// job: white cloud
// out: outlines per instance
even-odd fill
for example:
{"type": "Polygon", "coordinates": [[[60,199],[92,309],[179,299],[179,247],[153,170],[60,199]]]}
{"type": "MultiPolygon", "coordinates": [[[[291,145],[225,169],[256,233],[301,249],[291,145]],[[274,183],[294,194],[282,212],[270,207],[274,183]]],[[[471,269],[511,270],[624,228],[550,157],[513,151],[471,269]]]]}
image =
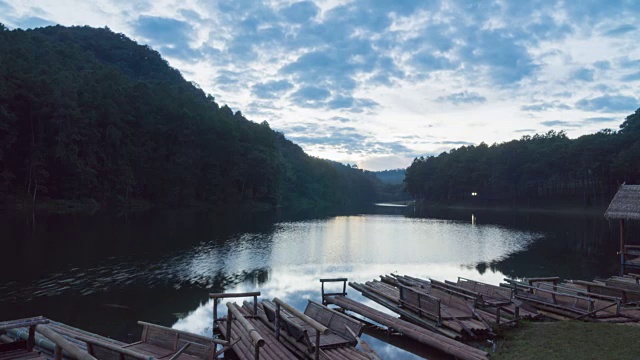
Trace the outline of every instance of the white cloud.
{"type": "Polygon", "coordinates": [[[437,152],[461,143],[498,142],[520,137],[522,129],[545,131],[540,124],[554,120],[573,125],[568,133],[577,136],[598,130],[599,123],[580,120],[601,117],[620,119],[634,110],[635,88],[640,79],[640,50],[636,45],[639,6],[634,2],[594,2],[584,5],[563,1],[502,2],[424,1],[385,2],[370,0],[353,0],[346,3],[331,0],[299,3],[276,1],[230,1],[206,2],[197,0],[136,2],[113,0],[94,2],[63,0],[52,3],[0,0],[0,21],[12,28],[50,24],[105,26],[141,42],[148,42],[185,76],[224,103],[257,121],[268,120],[273,128],[286,129],[298,123],[313,123],[318,119],[347,119],[341,123],[374,144],[395,144],[387,149],[401,149],[401,154],[380,154],[380,147],[373,146],[370,153],[355,150],[335,140],[345,134],[339,129],[300,145],[314,155],[380,169],[408,166],[412,156],[437,152]]]}

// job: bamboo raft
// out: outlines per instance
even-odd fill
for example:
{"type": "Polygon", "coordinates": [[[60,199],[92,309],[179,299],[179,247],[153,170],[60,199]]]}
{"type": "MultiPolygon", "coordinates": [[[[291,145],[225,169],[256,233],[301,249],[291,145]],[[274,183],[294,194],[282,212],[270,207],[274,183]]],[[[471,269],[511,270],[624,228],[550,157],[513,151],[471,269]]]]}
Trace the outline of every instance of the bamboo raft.
{"type": "Polygon", "coordinates": [[[139,322],[143,327],[142,336],[140,341],[129,344],[114,340],[41,317],[0,322],[0,341],[0,356],[1,360],[20,359],[43,359],[60,360],[65,359],[88,360],[121,360],[125,359],[144,360],[164,359],[171,360],[209,360],[216,358],[229,348],[229,343],[223,340],[211,338],[144,322],[139,322]],[[216,351],[218,344],[223,348],[216,351]],[[13,351],[17,348],[22,351],[13,351]]]}
{"type": "Polygon", "coordinates": [[[533,307],[527,306],[520,301],[512,299],[510,290],[461,278],[459,278],[457,283],[437,281],[433,279],[426,280],[404,275],[383,276],[380,281],[375,280],[364,283],[348,283],[351,287],[359,291],[363,295],[393,311],[412,322],[442,335],[458,340],[480,339],[494,336],[495,326],[504,326],[522,318],[533,319],[539,316],[533,307]]]}
{"type": "Polygon", "coordinates": [[[547,316],[560,320],[575,319],[584,321],[618,323],[640,321],[640,310],[637,306],[635,286],[635,277],[614,277],[610,279],[591,282],[578,280],[570,280],[561,284],[558,277],[548,277],[546,278],[530,278],[523,282],[505,279],[506,283],[501,285],[512,290],[515,298],[525,301],[535,307],[547,316]],[[610,286],[623,281],[627,288],[610,286]]]}
{"type": "Polygon", "coordinates": [[[239,359],[283,359],[298,358],[302,359],[371,360],[379,360],[379,356],[359,337],[364,324],[328,308],[322,304],[310,301],[304,314],[277,298],[272,301],[264,300],[257,302],[258,292],[238,294],[209,294],[214,300],[214,313],[217,314],[217,300],[222,298],[254,296],[254,303],[244,301],[241,307],[231,302],[227,303],[228,312],[226,317],[214,318],[214,328],[226,339],[239,339],[229,346],[239,359]],[[362,350],[356,349],[356,343],[362,350]]]}
{"type": "Polygon", "coordinates": [[[334,304],[345,310],[361,315],[398,332],[405,336],[425,345],[432,347],[463,360],[475,360],[488,359],[489,355],[485,352],[431,331],[425,329],[407,321],[389,315],[348,298],[342,295],[335,296],[326,296],[324,299],[327,303],[334,304]]]}

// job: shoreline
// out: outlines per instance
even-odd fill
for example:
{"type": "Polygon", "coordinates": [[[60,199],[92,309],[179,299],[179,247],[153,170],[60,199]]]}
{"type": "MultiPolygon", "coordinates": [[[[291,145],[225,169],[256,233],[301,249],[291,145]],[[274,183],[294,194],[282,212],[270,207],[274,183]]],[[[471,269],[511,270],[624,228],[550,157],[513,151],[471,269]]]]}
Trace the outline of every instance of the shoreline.
{"type": "Polygon", "coordinates": [[[572,206],[565,206],[559,205],[552,208],[544,207],[514,207],[501,205],[497,206],[466,205],[462,204],[453,204],[449,205],[441,204],[416,205],[414,206],[419,210],[429,210],[433,211],[442,210],[476,210],[498,212],[536,213],[545,214],[580,215],[604,215],[607,207],[599,207],[583,208],[572,206]]]}

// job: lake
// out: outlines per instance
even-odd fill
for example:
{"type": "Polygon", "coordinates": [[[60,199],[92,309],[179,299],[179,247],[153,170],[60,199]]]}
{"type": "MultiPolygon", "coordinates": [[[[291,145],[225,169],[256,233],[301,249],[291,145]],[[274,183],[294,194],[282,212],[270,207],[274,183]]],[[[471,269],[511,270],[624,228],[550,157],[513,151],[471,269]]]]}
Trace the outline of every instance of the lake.
{"type": "MultiPolygon", "coordinates": [[[[395,273],[427,278],[455,280],[459,276],[497,284],[507,277],[559,276],[566,279],[590,279],[619,273],[617,224],[607,222],[602,215],[534,213],[511,211],[433,210],[421,213],[411,208],[375,207],[359,213],[338,215],[291,213],[216,214],[204,212],[170,211],[127,214],[4,214],[0,221],[0,320],[40,315],[94,332],[129,342],[137,341],[141,331],[135,323],[140,320],[210,335],[213,307],[207,293],[258,291],[266,298],[279,297],[302,311],[308,299],[320,300],[320,278],[343,277],[360,282],[371,280],[383,274],[395,273]]],[[[385,335],[375,333],[364,337],[385,358],[412,359],[419,355],[438,359],[440,354],[418,347],[409,347],[410,353],[375,339],[385,335]]],[[[372,304],[350,288],[348,296],[372,304]]]]}

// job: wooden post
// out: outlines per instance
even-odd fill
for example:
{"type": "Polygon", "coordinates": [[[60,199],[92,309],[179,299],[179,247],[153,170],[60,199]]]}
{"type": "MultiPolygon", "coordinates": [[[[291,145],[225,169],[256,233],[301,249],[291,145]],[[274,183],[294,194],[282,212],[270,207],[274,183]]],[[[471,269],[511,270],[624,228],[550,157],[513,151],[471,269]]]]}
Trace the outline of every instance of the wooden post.
{"type": "MultiPolygon", "coordinates": [[[[275,324],[274,323],[275,329],[275,334],[276,340],[279,340],[280,330],[280,317],[281,309],[279,304],[277,303],[276,302],[276,307],[275,324]]],[[[324,302],[324,297],[323,300],[324,302]]]]}
{"type": "Polygon", "coordinates": [[[315,360],[319,360],[320,350],[320,335],[321,335],[319,331],[316,331],[315,348],[315,360]]]}
{"type": "Polygon", "coordinates": [[[253,315],[256,316],[257,316],[257,295],[254,295],[253,298],[254,302],[253,300],[253,315]]]}
{"type": "Polygon", "coordinates": [[[54,355],[54,360],[62,360],[62,348],[58,345],[55,346],[54,355]]]}
{"type": "Polygon", "coordinates": [[[625,263],[625,224],[624,219],[620,219],[620,254],[621,264],[624,265],[625,263]]]}
{"type": "Polygon", "coordinates": [[[35,332],[36,328],[35,325],[33,325],[29,327],[29,336],[27,342],[27,349],[28,351],[32,351],[35,345],[35,332]]]}
{"type": "Polygon", "coordinates": [[[226,340],[230,342],[231,342],[231,325],[233,318],[233,314],[230,308],[229,308],[227,316],[226,331],[225,341],[226,340]]]}
{"type": "Polygon", "coordinates": [[[218,317],[217,314],[217,303],[218,299],[216,298],[214,298],[213,311],[213,327],[215,330],[215,323],[218,317]]]}
{"type": "Polygon", "coordinates": [[[501,317],[501,307],[497,307],[496,317],[496,321],[497,325],[500,325],[501,317]]]}
{"type": "Polygon", "coordinates": [[[320,279],[321,285],[321,289],[322,303],[323,305],[327,305],[327,303],[325,299],[325,296],[336,296],[338,295],[345,296],[347,295],[346,290],[346,284],[348,280],[347,278],[330,278],[326,279],[320,279]],[[325,293],[324,284],[326,282],[343,282],[343,290],[342,292],[332,293],[325,293]]]}

